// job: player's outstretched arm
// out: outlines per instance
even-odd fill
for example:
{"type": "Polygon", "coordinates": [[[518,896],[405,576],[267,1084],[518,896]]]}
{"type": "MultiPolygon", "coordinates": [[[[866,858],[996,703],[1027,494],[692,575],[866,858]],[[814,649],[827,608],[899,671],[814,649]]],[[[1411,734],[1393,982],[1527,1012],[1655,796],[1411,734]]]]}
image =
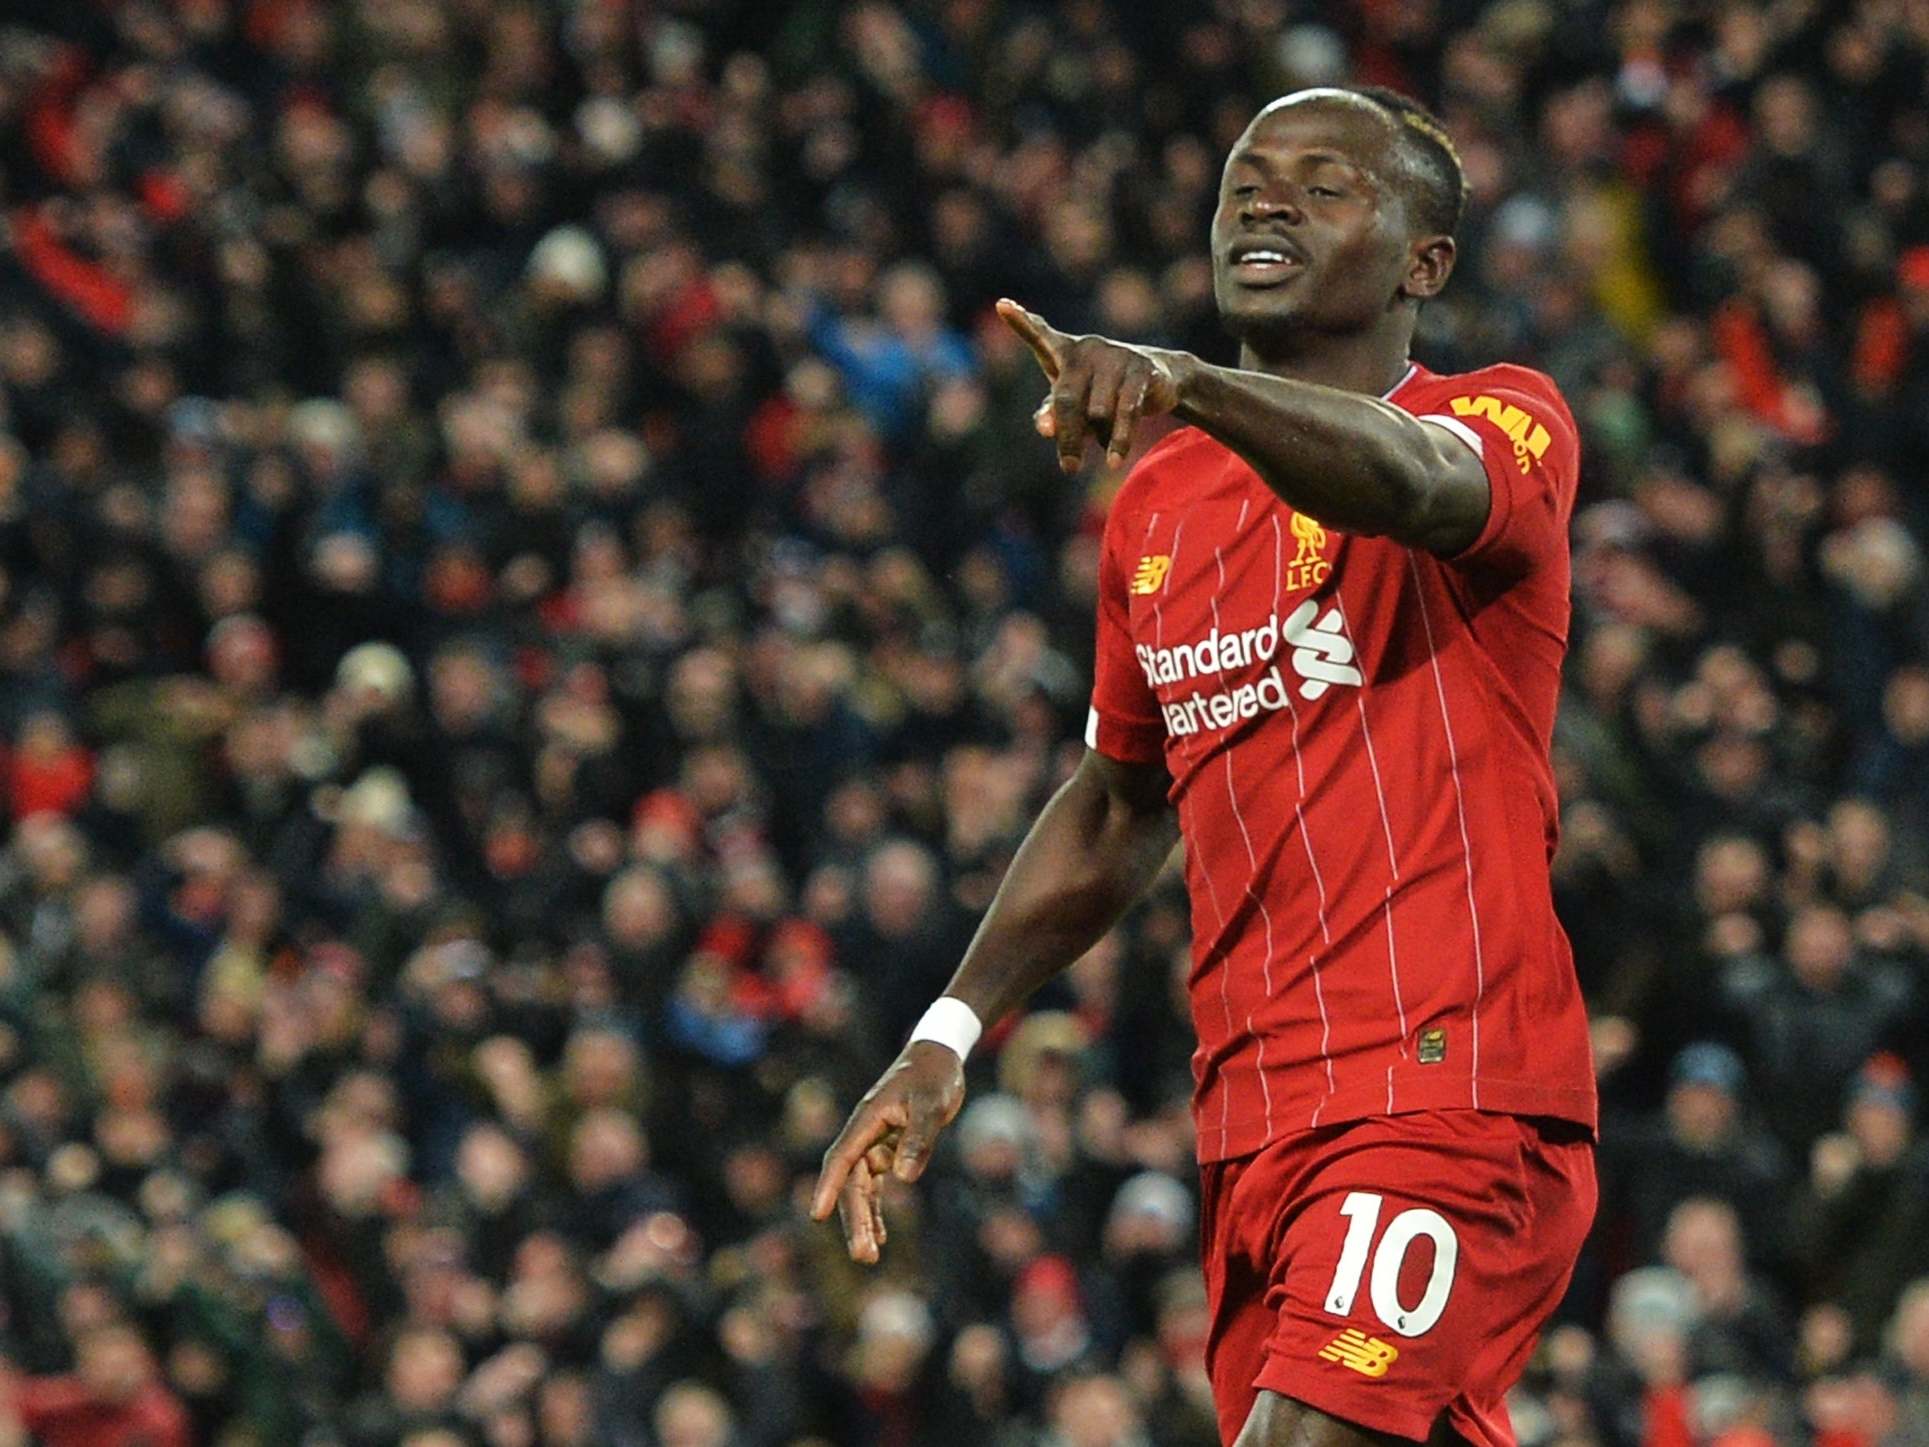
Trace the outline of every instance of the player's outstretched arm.
{"type": "Polygon", "coordinates": [[[1450,557],[1479,538],[1491,505],[1490,483],[1479,456],[1459,438],[1377,397],[1243,369],[1218,367],[1188,356],[1178,369],[1176,414],[1240,454],[1274,492],[1291,506],[1343,531],[1380,536],[1450,557]]]}
{"type": "Polygon", "coordinates": [[[1065,334],[1013,301],[999,302],[998,313],[1031,348],[1052,389],[1038,413],[1039,430],[1055,441],[1061,465],[1070,472],[1080,464],[1088,437],[1098,440],[1115,464],[1128,455],[1133,430],[1142,418],[1169,412],[1209,434],[1243,457],[1267,485],[1292,507],[1346,532],[1380,536],[1449,556],[1471,545],[1483,530],[1491,503],[1490,485],[1480,459],[1461,440],[1376,397],[1250,370],[1214,366],[1186,352],[1123,343],[1099,336],[1065,334]]]}
{"type": "MultiPolygon", "coordinates": [[[[1175,816],[1165,796],[1169,781],[1162,765],[1127,764],[1088,750],[1079,768],[1042,811],[1018,852],[945,994],[988,1026],[1084,953],[1109,929],[1157,875],[1178,836],[1175,816]]],[[[878,1195],[886,1175],[913,1182],[922,1172],[936,1138],[958,1113],[964,1098],[963,1057],[941,1042],[913,1039],[863,1098],[824,1157],[811,1211],[821,1221],[838,1209],[852,1260],[874,1263],[887,1236],[878,1195]]]]}

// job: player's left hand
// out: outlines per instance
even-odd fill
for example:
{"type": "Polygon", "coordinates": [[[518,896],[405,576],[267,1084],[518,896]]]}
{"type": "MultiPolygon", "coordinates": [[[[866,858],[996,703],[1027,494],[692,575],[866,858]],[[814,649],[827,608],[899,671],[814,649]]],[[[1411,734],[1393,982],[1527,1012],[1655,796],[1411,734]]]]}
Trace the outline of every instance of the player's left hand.
{"type": "Polygon", "coordinates": [[[1184,354],[1120,342],[1094,335],[1066,335],[1013,300],[1000,299],[996,311],[1030,348],[1053,389],[1035,417],[1040,433],[1055,440],[1061,468],[1069,473],[1080,467],[1088,435],[1107,449],[1107,461],[1114,466],[1122,464],[1130,453],[1134,431],[1141,419],[1170,412],[1178,405],[1178,371],[1184,354]]]}
{"type": "Polygon", "coordinates": [[[966,1089],[960,1056],[939,1042],[913,1040],[856,1107],[825,1154],[810,1213],[821,1222],[835,1209],[840,1215],[851,1260],[866,1264],[876,1264],[887,1236],[880,1195],[887,1176],[911,1183],[921,1177],[937,1137],[959,1113],[966,1089]]]}

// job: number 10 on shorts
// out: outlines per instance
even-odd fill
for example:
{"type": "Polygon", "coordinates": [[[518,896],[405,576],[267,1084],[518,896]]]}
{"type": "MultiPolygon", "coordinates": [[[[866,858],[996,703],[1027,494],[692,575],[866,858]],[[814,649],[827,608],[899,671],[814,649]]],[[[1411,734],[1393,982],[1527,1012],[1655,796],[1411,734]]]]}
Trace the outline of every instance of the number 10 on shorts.
{"type": "Polygon", "coordinates": [[[1368,1295],[1375,1313],[1386,1326],[1403,1337],[1418,1337],[1440,1321],[1449,1300],[1459,1248],[1451,1224],[1437,1212],[1426,1208],[1408,1208],[1393,1217],[1374,1248],[1383,1202],[1381,1194],[1355,1191],[1346,1196],[1339,1209],[1349,1222],[1333,1281],[1324,1301],[1326,1311],[1339,1316],[1350,1315],[1371,1254],[1373,1260],[1368,1295]],[[1399,1297],[1399,1277],[1408,1249],[1422,1235],[1434,1242],[1434,1258],[1430,1277],[1418,1303],[1408,1308],[1399,1297]]]}

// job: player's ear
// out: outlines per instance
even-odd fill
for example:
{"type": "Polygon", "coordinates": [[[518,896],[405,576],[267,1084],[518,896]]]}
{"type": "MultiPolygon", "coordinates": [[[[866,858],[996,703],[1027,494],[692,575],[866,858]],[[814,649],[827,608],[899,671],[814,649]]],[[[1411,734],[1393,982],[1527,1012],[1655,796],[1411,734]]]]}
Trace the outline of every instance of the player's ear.
{"type": "Polygon", "coordinates": [[[1418,301],[1430,300],[1443,289],[1452,271],[1457,254],[1456,244],[1451,236],[1441,234],[1417,238],[1410,246],[1407,269],[1401,283],[1401,296],[1418,301]]]}

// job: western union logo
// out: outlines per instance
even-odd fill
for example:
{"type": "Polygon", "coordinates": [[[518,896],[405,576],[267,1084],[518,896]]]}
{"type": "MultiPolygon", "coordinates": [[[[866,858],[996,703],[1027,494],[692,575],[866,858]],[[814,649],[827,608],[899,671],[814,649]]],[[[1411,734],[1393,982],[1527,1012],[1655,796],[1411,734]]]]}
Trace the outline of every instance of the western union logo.
{"type": "Polygon", "coordinates": [[[1146,555],[1139,560],[1130,584],[1130,592],[1135,595],[1147,595],[1159,590],[1165,581],[1171,566],[1170,555],[1146,555]]]}
{"type": "Polygon", "coordinates": [[[1397,1348],[1377,1338],[1367,1336],[1357,1328],[1348,1328],[1318,1352],[1319,1359],[1344,1366],[1366,1377],[1376,1379],[1384,1376],[1399,1354],[1397,1348]]]}
{"type": "Polygon", "coordinates": [[[1455,416],[1478,416],[1490,420],[1513,442],[1516,459],[1524,473],[1531,462],[1543,457],[1551,441],[1549,431],[1519,406],[1485,395],[1455,397],[1449,404],[1455,416]]]}

